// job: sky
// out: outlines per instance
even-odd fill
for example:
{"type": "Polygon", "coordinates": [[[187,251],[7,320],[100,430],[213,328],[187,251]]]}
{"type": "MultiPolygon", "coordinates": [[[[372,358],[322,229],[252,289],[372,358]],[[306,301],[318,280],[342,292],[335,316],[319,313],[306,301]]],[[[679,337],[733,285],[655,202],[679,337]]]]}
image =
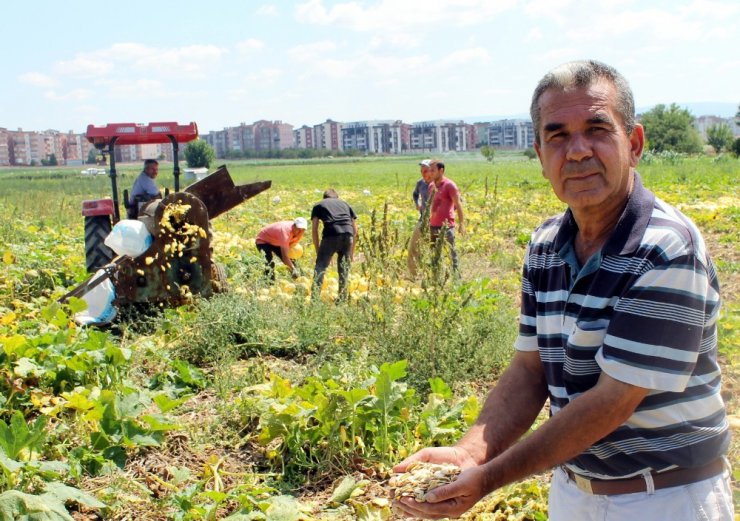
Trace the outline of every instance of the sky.
{"type": "Polygon", "coordinates": [[[190,1],[133,0],[97,3],[51,0],[3,3],[0,35],[3,100],[0,104],[0,128],[84,132],[88,124],[102,125],[117,122],[196,121],[201,133],[262,119],[283,121],[296,127],[319,124],[329,118],[339,121],[399,119],[409,123],[440,119],[472,119],[527,116],[533,86],[550,69],[568,60],[594,58],[616,67],[630,82],[638,109],[660,104],[722,103],[723,117],[733,115],[740,101],[740,4],[737,0],[404,0],[190,1]]]}

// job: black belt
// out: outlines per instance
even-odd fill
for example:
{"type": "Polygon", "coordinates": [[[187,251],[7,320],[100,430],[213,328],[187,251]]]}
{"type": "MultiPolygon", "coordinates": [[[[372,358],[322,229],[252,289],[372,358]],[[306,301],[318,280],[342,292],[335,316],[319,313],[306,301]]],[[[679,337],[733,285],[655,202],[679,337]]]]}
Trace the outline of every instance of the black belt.
{"type": "Polygon", "coordinates": [[[564,466],[562,468],[579,489],[585,492],[596,495],[613,495],[637,493],[648,491],[648,479],[652,478],[654,490],[686,485],[704,480],[715,476],[723,472],[726,467],[724,458],[720,457],[703,466],[692,468],[678,468],[658,473],[652,471],[649,478],[644,476],[622,479],[607,480],[585,477],[573,472],[564,466]]]}

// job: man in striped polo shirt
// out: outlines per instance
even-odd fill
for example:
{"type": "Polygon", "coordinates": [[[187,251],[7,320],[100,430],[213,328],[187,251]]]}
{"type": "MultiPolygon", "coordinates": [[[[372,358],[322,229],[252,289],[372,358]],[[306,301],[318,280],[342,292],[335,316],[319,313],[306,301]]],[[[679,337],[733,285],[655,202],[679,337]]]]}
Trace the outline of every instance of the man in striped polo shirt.
{"type": "Polygon", "coordinates": [[[486,494],[502,486],[554,467],[549,513],[551,520],[731,520],[733,507],[725,456],[729,443],[729,430],[720,390],[716,327],[719,310],[719,285],[699,231],[689,219],[645,189],[636,170],[645,142],[642,127],[635,122],[633,95],[625,79],[615,69],[595,61],[569,62],[551,71],[540,81],[533,95],[531,110],[539,159],[556,196],[568,205],[566,213],[545,222],[533,233],[524,261],[519,335],[514,358],[487,400],[477,422],[455,447],[423,449],[394,468],[401,473],[414,460],[455,463],[465,470],[454,483],[428,493],[425,504],[404,498],[396,505],[412,517],[458,517],[486,494]],[[551,417],[530,435],[522,439],[549,398],[551,417]]]}

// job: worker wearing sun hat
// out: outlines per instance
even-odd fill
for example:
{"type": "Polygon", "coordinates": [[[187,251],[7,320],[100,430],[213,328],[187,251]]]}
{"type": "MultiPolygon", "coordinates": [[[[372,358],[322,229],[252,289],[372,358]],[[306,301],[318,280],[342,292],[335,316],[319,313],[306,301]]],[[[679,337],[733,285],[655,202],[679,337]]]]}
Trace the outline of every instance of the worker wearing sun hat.
{"type": "Polygon", "coordinates": [[[419,164],[421,177],[416,183],[412,196],[416,207],[420,215],[418,223],[415,227],[411,238],[409,242],[407,263],[409,271],[413,278],[416,274],[420,255],[419,246],[419,242],[425,223],[425,215],[428,222],[428,214],[427,209],[429,197],[429,183],[431,183],[431,159],[423,159],[419,164]]]}
{"type": "Polygon", "coordinates": [[[257,236],[255,241],[257,249],[264,254],[266,264],[265,271],[265,276],[271,281],[275,280],[274,266],[275,267],[273,256],[278,256],[289,269],[293,278],[297,278],[300,274],[298,269],[295,264],[295,260],[290,257],[289,253],[291,249],[297,245],[303,236],[307,228],[307,220],[302,217],[298,217],[291,221],[281,221],[270,224],[261,229],[257,236]]]}

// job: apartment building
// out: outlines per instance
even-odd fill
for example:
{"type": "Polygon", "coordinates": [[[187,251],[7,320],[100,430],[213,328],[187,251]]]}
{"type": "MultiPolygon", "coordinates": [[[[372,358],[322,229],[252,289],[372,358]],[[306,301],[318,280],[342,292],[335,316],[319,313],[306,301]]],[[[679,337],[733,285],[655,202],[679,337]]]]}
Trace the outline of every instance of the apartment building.
{"type": "Polygon", "coordinates": [[[507,119],[491,122],[488,129],[488,144],[494,147],[516,149],[526,149],[534,146],[534,130],[532,122],[528,120],[519,119],[513,120],[507,119]]]}
{"type": "Polygon", "coordinates": [[[368,153],[399,154],[408,149],[408,141],[403,139],[409,136],[408,126],[399,120],[377,120],[373,121],[362,121],[342,123],[341,136],[342,150],[357,150],[368,153]]]}
{"type": "Polygon", "coordinates": [[[342,151],[343,147],[341,135],[342,123],[341,123],[328,119],[323,123],[313,126],[313,148],[342,151]]]}
{"type": "Polygon", "coordinates": [[[292,125],[277,121],[258,120],[252,124],[241,123],[238,127],[228,127],[220,131],[212,131],[200,137],[213,147],[217,157],[222,158],[233,152],[242,153],[249,151],[266,151],[287,149],[294,146],[294,134],[292,125]]]}
{"type": "Polygon", "coordinates": [[[439,120],[414,123],[410,128],[410,150],[433,153],[441,153],[471,150],[475,147],[475,127],[462,121],[439,120]]]}
{"type": "Polygon", "coordinates": [[[0,128],[0,166],[6,166],[11,164],[10,161],[8,142],[8,131],[4,128],[0,128]]]}
{"type": "Polygon", "coordinates": [[[304,125],[303,126],[293,131],[293,139],[295,148],[303,149],[320,148],[314,146],[314,128],[304,125]]]}
{"type": "Polygon", "coordinates": [[[704,116],[700,116],[694,119],[694,126],[699,132],[705,141],[707,138],[707,132],[708,128],[718,125],[726,125],[732,130],[735,137],[740,137],[740,126],[736,125],[735,119],[734,117],[726,118],[706,115],[704,116]]]}

